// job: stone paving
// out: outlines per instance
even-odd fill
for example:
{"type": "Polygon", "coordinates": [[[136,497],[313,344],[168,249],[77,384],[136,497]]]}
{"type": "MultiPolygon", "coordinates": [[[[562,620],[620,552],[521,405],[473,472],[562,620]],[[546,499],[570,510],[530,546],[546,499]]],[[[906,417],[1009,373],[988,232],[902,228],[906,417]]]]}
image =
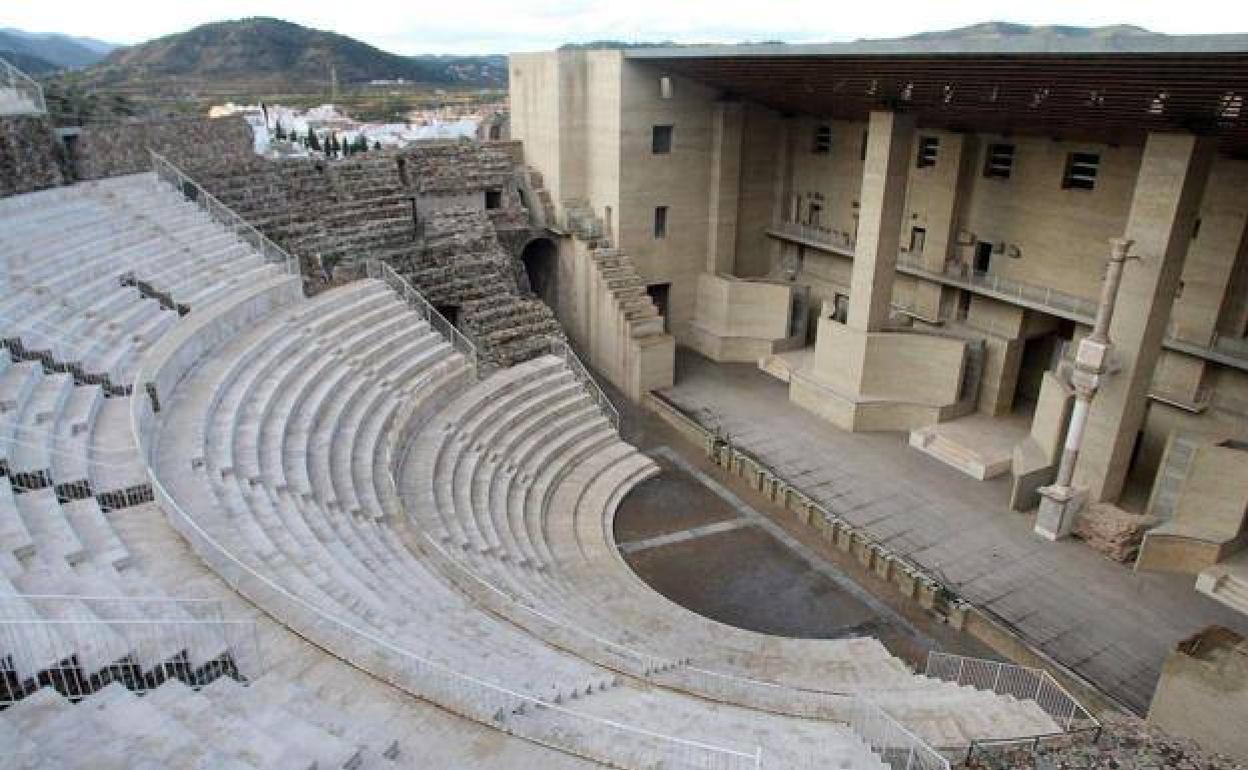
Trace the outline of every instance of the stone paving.
{"type": "Polygon", "coordinates": [[[1126,705],[1142,713],[1151,698],[1165,654],[1179,641],[1211,623],[1248,633],[1248,619],[1194,591],[1192,578],[1158,573],[1136,573],[1097,554],[1076,540],[1053,544],[1032,535],[1033,516],[1008,511],[1008,477],[980,483],[908,447],[903,433],[852,434],[838,430],[788,401],[785,385],[748,364],[717,365],[683,348],[678,352],[676,385],[661,394],[708,428],[719,430],[812,497],[898,552],[916,561],[970,601],[993,614],[1033,645],[1126,705]]]}

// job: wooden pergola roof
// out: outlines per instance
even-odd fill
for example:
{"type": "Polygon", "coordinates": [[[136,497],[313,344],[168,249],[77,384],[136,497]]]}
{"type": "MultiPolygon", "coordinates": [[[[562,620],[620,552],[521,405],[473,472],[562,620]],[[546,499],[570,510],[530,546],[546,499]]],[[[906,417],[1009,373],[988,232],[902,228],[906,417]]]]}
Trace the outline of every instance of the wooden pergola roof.
{"type": "Polygon", "coordinates": [[[666,72],[695,79],[722,90],[725,94],[749,99],[789,114],[805,114],[836,119],[862,120],[872,109],[893,109],[915,113],[919,125],[952,130],[1046,135],[1064,139],[1140,144],[1148,131],[1186,131],[1215,134],[1224,153],[1248,158],[1248,52],[1148,53],[922,53],[916,54],[724,53],[674,48],[628,52],[628,58],[652,61],[666,72]]]}

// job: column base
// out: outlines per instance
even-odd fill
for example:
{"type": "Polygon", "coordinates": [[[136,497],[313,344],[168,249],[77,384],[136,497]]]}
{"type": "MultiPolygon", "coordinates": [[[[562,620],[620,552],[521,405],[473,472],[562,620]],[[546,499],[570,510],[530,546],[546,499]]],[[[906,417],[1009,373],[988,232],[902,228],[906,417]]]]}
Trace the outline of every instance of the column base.
{"type": "Polygon", "coordinates": [[[1087,491],[1070,487],[1047,486],[1039,488],[1040,504],[1033,532],[1049,541],[1056,541],[1067,537],[1072,530],[1078,514],[1082,511],[1087,499],[1087,491]]]}

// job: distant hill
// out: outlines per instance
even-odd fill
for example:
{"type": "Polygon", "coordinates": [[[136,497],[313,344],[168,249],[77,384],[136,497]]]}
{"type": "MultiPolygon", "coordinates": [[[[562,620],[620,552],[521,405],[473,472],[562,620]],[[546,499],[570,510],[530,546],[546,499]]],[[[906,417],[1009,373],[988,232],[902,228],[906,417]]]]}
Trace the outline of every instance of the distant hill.
{"type": "Polygon", "coordinates": [[[850,48],[877,51],[967,52],[1070,53],[1155,52],[1248,49],[1248,34],[1169,35],[1126,24],[1089,27],[1058,25],[1028,25],[997,21],[991,21],[949,30],[926,32],[902,38],[861,40],[844,45],[850,48]]]}
{"type": "Polygon", "coordinates": [[[0,43],[0,57],[28,75],[37,76],[57,72],[63,68],[45,59],[28,54],[5,49],[0,43]]]}
{"type": "Polygon", "coordinates": [[[51,65],[51,69],[72,69],[84,67],[97,63],[118,46],[90,38],[80,38],[54,33],[32,33],[12,28],[0,29],[0,54],[28,73],[35,74],[48,70],[40,68],[40,62],[51,65]],[[27,56],[27,66],[20,65],[14,59],[27,56]]]}
{"type": "Polygon", "coordinates": [[[1130,25],[1087,27],[1055,25],[1036,26],[997,21],[991,21],[954,29],[925,32],[900,38],[861,39],[847,42],[796,44],[769,41],[764,42],[676,44],[638,43],[614,44],[610,41],[569,47],[615,47],[637,49],[644,56],[646,48],[662,47],[683,48],[694,47],[724,55],[780,55],[812,52],[853,55],[898,54],[1001,54],[1069,53],[1089,54],[1122,52],[1154,53],[1248,52],[1248,34],[1169,35],[1130,25]]]}
{"type": "Polygon", "coordinates": [[[346,36],[271,18],[251,18],[200,25],[190,30],[112,52],[104,60],[82,72],[82,84],[93,87],[140,86],[144,84],[198,83],[217,88],[237,85],[298,88],[313,86],[323,88],[330,82],[331,72],[344,87],[376,80],[403,80],[434,85],[498,86],[506,83],[506,61],[504,56],[403,56],[392,54],[346,36]]]}

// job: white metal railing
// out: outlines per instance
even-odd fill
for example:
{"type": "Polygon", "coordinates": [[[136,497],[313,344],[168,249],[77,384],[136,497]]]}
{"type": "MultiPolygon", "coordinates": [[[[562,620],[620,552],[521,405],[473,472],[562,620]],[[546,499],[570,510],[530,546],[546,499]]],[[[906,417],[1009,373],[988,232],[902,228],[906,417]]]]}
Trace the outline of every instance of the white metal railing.
{"type": "MultiPolygon", "coordinates": [[[[1068,294],[1048,287],[1036,286],[983,271],[978,271],[956,265],[947,265],[943,271],[929,270],[917,256],[907,253],[900,253],[897,258],[897,264],[909,271],[958,280],[1003,296],[1033,303],[1041,306],[1086,318],[1090,321],[1095,315],[1096,301],[1068,294]]],[[[854,255],[855,245],[852,239],[843,234],[838,234],[826,227],[782,222],[772,224],[770,229],[783,235],[821,244],[850,257],[854,255]]]]}
{"type": "MultiPolygon", "coordinates": [[[[1058,735],[1099,729],[1101,723],[1056,681],[1047,671],[995,661],[933,651],[928,654],[925,674],[931,677],[1024,700],[1034,701],[1053,720],[1056,730],[1039,736],[1058,735]]],[[[1017,736],[1011,740],[1026,740],[1037,736],[1017,736]]]]}
{"type": "Polygon", "coordinates": [[[864,698],[855,698],[848,708],[850,728],[893,770],[949,770],[950,764],[948,760],[923,740],[903,726],[876,704],[864,698]]]}
{"type": "Polygon", "coordinates": [[[0,114],[46,114],[46,104],[42,88],[38,82],[3,58],[0,58],[0,114]]]}
{"type": "Polygon", "coordinates": [[[366,274],[368,278],[383,281],[453,346],[467,361],[474,379],[479,375],[478,365],[479,361],[477,348],[466,336],[438,311],[428,300],[388,263],[378,259],[369,259],[366,263],[366,274]]]}
{"type": "Polygon", "coordinates": [[[969,269],[961,270],[950,265],[943,274],[966,282],[1003,296],[1028,302],[1091,320],[1096,315],[1097,301],[1071,295],[1048,287],[1037,286],[983,271],[978,271],[969,269]]]}
{"type": "MultiPolygon", "coordinates": [[[[247,564],[201,527],[167,490],[150,462],[150,448],[141,426],[152,426],[155,422],[148,398],[131,398],[131,428],[156,499],[174,527],[226,584],[299,634],[312,639],[339,658],[383,680],[467,718],[502,729],[538,743],[615,766],[635,768],[662,766],[692,770],[758,770],[761,766],[761,749],[743,751],[662,733],[572,709],[551,698],[539,698],[433,662],[294,593],[247,564]]],[[[135,385],[158,380],[159,372],[140,372],[135,385]]]]}
{"type": "Polygon", "coordinates": [[[80,698],[114,680],[135,692],[143,693],[174,677],[193,687],[205,685],[222,675],[253,680],[264,671],[256,623],[251,620],[226,620],[220,601],[120,596],[31,594],[0,596],[0,706],[11,705],[47,683],[69,698],[80,698]]]}
{"type": "Polygon", "coordinates": [[[549,344],[551,354],[561,358],[587,390],[592,399],[603,413],[614,428],[618,431],[620,424],[620,415],[617,409],[573,350],[567,341],[552,337],[549,344]]]}
{"type": "Polygon", "coordinates": [[[234,235],[257,251],[265,261],[281,265],[285,273],[296,276],[301,274],[300,264],[297,259],[258,230],[160,154],[149,148],[153,170],[158,178],[174,187],[183,197],[200,207],[213,219],[231,230],[234,235]]]}
{"type": "Polygon", "coordinates": [[[787,236],[830,247],[835,250],[852,255],[855,248],[855,241],[849,234],[836,231],[826,226],[806,224],[795,222],[776,222],[771,225],[771,229],[787,236]]]}

